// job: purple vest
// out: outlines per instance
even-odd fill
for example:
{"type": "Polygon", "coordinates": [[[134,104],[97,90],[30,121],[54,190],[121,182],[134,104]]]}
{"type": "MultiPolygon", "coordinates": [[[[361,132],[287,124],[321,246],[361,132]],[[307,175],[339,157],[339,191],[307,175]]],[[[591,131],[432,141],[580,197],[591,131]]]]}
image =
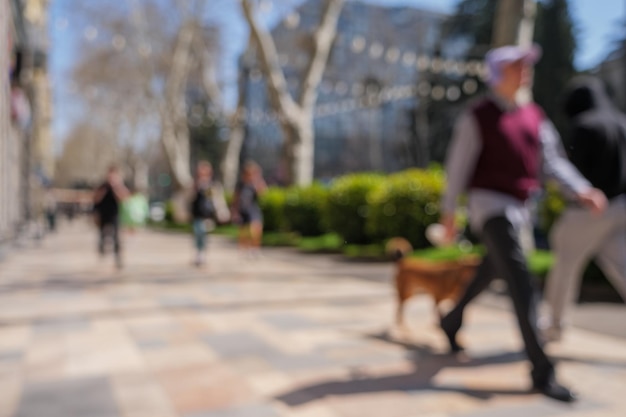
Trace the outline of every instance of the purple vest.
{"type": "Polygon", "coordinates": [[[542,110],[535,104],[526,105],[514,111],[504,112],[490,99],[485,99],[474,106],[473,113],[477,122],[482,143],[482,149],[474,172],[469,184],[469,188],[493,190],[510,195],[522,201],[526,200],[532,191],[539,188],[540,148],[539,130],[544,117],[542,110]]]}

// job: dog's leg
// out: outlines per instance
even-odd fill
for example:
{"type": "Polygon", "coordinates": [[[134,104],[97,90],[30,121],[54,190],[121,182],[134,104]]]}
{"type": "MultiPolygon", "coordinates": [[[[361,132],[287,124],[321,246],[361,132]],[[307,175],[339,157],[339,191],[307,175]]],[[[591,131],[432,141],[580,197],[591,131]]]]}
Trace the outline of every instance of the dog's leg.
{"type": "Polygon", "coordinates": [[[401,296],[398,297],[398,302],[396,314],[396,325],[400,328],[405,328],[404,315],[404,307],[405,299],[401,296]]]}

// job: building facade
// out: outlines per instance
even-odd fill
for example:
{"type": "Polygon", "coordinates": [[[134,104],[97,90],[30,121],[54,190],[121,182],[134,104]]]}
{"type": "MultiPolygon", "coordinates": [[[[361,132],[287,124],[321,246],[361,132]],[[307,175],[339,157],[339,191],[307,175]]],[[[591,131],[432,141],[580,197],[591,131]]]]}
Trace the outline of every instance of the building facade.
{"type": "MultiPolygon", "coordinates": [[[[431,58],[445,53],[446,46],[441,44],[441,31],[447,15],[409,7],[381,7],[359,2],[346,2],[338,23],[337,35],[319,91],[315,119],[315,177],[321,179],[327,179],[347,172],[368,170],[392,172],[415,164],[408,149],[414,139],[416,109],[420,104],[419,89],[423,87],[430,93],[429,73],[432,68],[443,71],[444,58],[435,63],[431,58]]],[[[269,174],[280,176],[275,167],[285,168],[280,164],[282,133],[268,99],[266,88],[254,50],[248,50],[240,59],[240,68],[243,79],[239,87],[244,89],[248,112],[248,124],[245,154],[259,161],[269,174]]],[[[271,31],[292,96],[297,97],[302,76],[309,62],[311,46],[311,35],[320,22],[322,9],[319,1],[308,1],[289,15],[271,31]]],[[[462,78],[466,75],[464,70],[450,77],[462,78]]],[[[465,50],[457,49],[456,54],[461,57],[465,50]]]]}
{"type": "Polygon", "coordinates": [[[21,194],[20,185],[21,172],[23,168],[22,159],[22,138],[14,122],[16,114],[13,96],[16,86],[14,75],[18,64],[18,58],[15,53],[24,40],[24,35],[21,24],[18,3],[12,0],[0,0],[0,33],[3,44],[0,50],[0,69],[2,76],[0,80],[0,244],[5,243],[14,237],[21,220],[20,205],[21,194]]]}
{"type": "Polygon", "coordinates": [[[7,43],[0,48],[0,70],[2,74],[0,81],[0,242],[6,243],[16,237],[30,221],[37,219],[40,212],[41,190],[52,174],[51,167],[52,150],[50,136],[50,98],[46,66],[47,30],[45,23],[47,1],[42,0],[0,0],[0,32],[2,41],[7,43]]]}

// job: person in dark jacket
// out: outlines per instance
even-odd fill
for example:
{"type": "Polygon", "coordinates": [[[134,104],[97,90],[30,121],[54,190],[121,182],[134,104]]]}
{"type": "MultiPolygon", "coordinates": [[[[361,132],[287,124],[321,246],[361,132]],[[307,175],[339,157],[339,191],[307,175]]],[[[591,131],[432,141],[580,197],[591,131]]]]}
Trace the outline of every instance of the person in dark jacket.
{"type": "Polygon", "coordinates": [[[106,180],[101,186],[97,188],[94,194],[94,213],[96,217],[96,223],[99,229],[99,242],[98,249],[100,254],[104,256],[107,237],[110,237],[113,243],[117,269],[122,268],[122,260],[120,239],[119,226],[120,220],[119,215],[121,202],[128,197],[129,193],[128,189],[124,185],[123,178],[117,166],[111,166],[108,171],[106,180]]]}
{"type": "Polygon", "coordinates": [[[191,211],[194,242],[196,253],[194,264],[199,267],[204,265],[206,261],[207,235],[209,231],[211,222],[223,222],[227,220],[229,215],[221,186],[213,179],[213,172],[212,165],[207,161],[200,161],[197,165],[194,180],[194,192],[191,204],[191,211]]]}
{"type": "Polygon", "coordinates": [[[540,49],[536,46],[529,48],[506,46],[491,50],[485,58],[489,67],[491,92],[488,96],[472,105],[456,124],[454,136],[446,161],[448,184],[442,203],[442,223],[445,227],[447,240],[451,242],[456,238],[455,212],[460,194],[467,190],[470,226],[487,248],[487,254],[474,278],[453,310],[441,320],[441,326],[454,352],[462,349],[457,340],[457,333],[461,329],[465,307],[497,277],[506,281],[513,304],[527,355],[532,365],[531,375],[533,388],[547,396],[562,401],[572,401],[576,398],[568,389],[557,382],[553,361],[546,355],[537,326],[535,293],[526,261],[524,239],[531,227],[529,200],[539,189],[541,176],[555,178],[564,190],[592,210],[601,211],[606,203],[604,195],[589,184],[564,157],[555,128],[536,103],[519,101],[518,91],[530,82],[530,68],[540,57],[540,49]]]}
{"type": "Polygon", "coordinates": [[[547,279],[545,296],[550,312],[547,322],[546,336],[556,341],[560,338],[564,313],[578,294],[583,272],[588,263],[593,257],[622,298],[626,301],[626,116],[618,111],[611,102],[602,81],[589,75],[572,80],[568,88],[565,100],[565,111],[571,122],[569,153],[571,161],[593,186],[602,190],[609,200],[608,208],[600,215],[594,215],[573,202],[553,225],[550,235],[551,248],[556,252],[556,262],[547,279]]]}
{"type": "Polygon", "coordinates": [[[267,187],[262,175],[261,167],[253,161],[247,161],[242,170],[241,179],[236,188],[233,202],[232,215],[235,222],[239,224],[240,228],[239,235],[239,244],[240,250],[254,256],[258,256],[262,242],[263,228],[263,216],[259,201],[260,196],[264,193],[267,187]]]}

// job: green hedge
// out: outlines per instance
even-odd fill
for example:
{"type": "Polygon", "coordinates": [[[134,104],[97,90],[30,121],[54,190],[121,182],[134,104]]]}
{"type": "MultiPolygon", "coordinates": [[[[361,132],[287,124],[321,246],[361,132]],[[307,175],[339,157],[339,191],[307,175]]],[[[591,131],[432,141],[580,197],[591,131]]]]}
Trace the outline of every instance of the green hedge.
{"type": "Polygon", "coordinates": [[[371,207],[368,200],[371,191],[383,183],[385,176],[373,173],[362,173],[349,175],[339,178],[332,184],[329,192],[327,206],[325,212],[325,223],[330,231],[338,234],[349,244],[361,244],[374,242],[372,236],[368,234],[366,229],[371,207]]]}
{"type": "Polygon", "coordinates": [[[433,169],[429,170],[412,169],[392,175],[371,192],[369,199],[371,206],[371,215],[368,219],[367,229],[370,235],[382,239],[386,239],[399,236],[408,239],[416,249],[430,246],[425,236],[425,230],[427,226],[438,221],[440,213],[440,202],[444,186],[444,175],[442,171],[433,169]]]}
{"type": "Polygon", "coordinates": [[[263,214],[264,222],[264,230],[270,232],[284,231],[287,227],[285,220],[285,213],[284,213],[286,198],[286,190],[278,187],[269,187],[262,195],[260,199],[260,206],[263,214]]]}
{"type": "Polygon", "coordinates": [[[290,231],[296,232],[303,236],[319,236],[325,233],[325,228],[323,224],[323,213],[328,197],[328,189],[317,183],[307,187],[293,187],[287,190],[284,211],[286,225],[290,231]]]}

